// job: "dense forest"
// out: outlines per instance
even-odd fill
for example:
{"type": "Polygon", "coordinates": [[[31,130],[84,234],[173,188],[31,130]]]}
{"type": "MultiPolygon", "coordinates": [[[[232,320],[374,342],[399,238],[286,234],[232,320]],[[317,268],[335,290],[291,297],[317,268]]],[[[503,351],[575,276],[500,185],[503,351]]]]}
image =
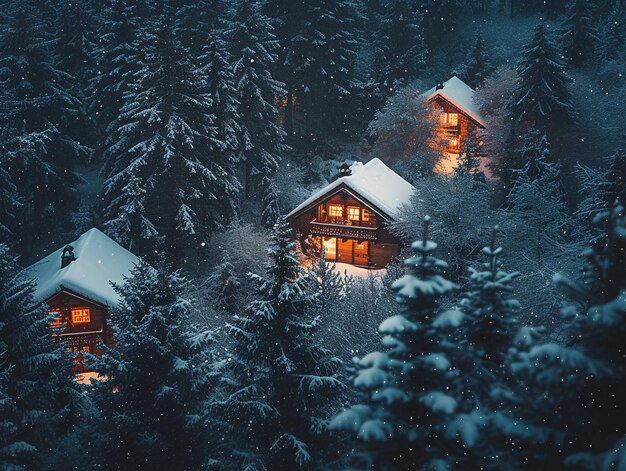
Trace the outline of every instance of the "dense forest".
{"type": "Polygon", "coordinates": [[[626,2],[615,0],[0,0],[0,465],[3,470],[131,469],[310,470],[626,470],[626,215],[626,2]],[[284,215],[337,177],[342,163],[365,162],[377,156],[416,188],[390,229],[404,243],[402,253],[386,268],[361,277],[342,272],[308,240],[301,244],[284,215]],[[95,226],[141,259],[124,282],[113,287],[120,300],[110,314],[115,343],[84,359],[103,378],[86,385],[74,381],[73,356],[51,334],[51,309],[33,302],[36,284],[23,269],[95,226]],[[439,171],[432,112],[422,93],[456,75],[472,87],[486,126],[464,142],[453,172],[439,171]]]}

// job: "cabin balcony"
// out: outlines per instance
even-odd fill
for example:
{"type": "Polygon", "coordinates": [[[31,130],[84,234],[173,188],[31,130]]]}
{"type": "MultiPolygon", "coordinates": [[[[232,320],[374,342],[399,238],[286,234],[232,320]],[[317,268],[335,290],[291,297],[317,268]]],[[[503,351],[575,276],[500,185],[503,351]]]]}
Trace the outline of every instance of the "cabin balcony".
{"type": "Polygon", "coordinates": [[[379,227],[370,227],[351,224],[353,221],[345,221],[338,219],[336,223],[331,222],[329,217],[326,222],[321,222],[316,219],[312,221],[310,230],[311,234],[327,237],[336,237],[344,239],[349,239],[375,241],[378,239],[378,231],[379,227]]]}

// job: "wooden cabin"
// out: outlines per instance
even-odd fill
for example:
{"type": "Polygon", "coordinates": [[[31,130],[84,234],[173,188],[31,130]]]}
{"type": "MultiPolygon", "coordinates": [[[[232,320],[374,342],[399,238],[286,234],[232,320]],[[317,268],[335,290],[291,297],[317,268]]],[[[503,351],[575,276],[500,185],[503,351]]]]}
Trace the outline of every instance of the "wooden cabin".
{"type": "Polygon", "coordinates": [[[110,283],[122,284],[134,265],[139,259],[96,228],[84,233],[76,240],[55,251],[26,269],[26,276],[35,280],[34,302],[46,304],[54,315],[51,325],[52,334],[64,344],[69,352],[76,352],[75,371],[82,374],[90,369],[83,360],[83,351],[100,356],[102,344],[113,345],[114,341],[109,319],[109,309],[118,303],[118,296],[110,283]]]}
{"type": "Polygon", "coordinates": [[[358,162],[350,166],[346,165],[342,166],[340,177],[311,196],[287,215],[288,220],[298,237],[303,240],[310,236],[316,238],[327,260],[370,269],[378,269],[386,267],[400,252],[401,242],[387,227],[397,216],[402,205],[408,203],[415,188],[378,159],[376,158],[365,164],[358,162]]]}
{"type": "MultiPolygon", "coordinates": [[[[484,120],[481,116],[479,108],[474,102],[474,90],[457,77],[455,75],[447,81],[425,92],[423,96],[435,107],[441,109],[440,120],[437,130],[437,138],[434,144],[438,150],[450,156],[457,156],[462,153],[465,140],[470,132],[474,133],[480,129],[485,129],[484,120]]],[[[456,159],[452,158],[450,163],[456,163],[456,159]]]]}

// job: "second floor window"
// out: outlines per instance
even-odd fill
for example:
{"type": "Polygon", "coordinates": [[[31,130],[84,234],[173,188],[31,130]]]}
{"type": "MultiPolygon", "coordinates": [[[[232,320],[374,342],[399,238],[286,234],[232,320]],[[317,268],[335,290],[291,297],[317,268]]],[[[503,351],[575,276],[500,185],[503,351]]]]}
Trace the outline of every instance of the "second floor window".
{"type": "Polygon", "coordinates": [[[329,211],[328,213],[330,217],[339,217],[339,218],[343,216],[343,207],[340,205],[329,205],[329,211]]]}
{"type": "Polygon", "coordinates": [[[72,309],[71,314],[72,324],[81,324],[90,322],[90,309],[86,308],[80,308],[76,309],[72,309]]]}
{"type": "Polygon", "coordinates": [[[458,124],[458,113],[444,113],[446,112],[442,113],[441,118],[442,124],[449,126],[457,126],[458,124]]]}
{"type": "Polygon", "coordinates": [[[360,213],[360,208],[358,207],[348,207],[348,219],[351,221],[357,221],[357,223],[360,219],[359,215],[360,213]]]}

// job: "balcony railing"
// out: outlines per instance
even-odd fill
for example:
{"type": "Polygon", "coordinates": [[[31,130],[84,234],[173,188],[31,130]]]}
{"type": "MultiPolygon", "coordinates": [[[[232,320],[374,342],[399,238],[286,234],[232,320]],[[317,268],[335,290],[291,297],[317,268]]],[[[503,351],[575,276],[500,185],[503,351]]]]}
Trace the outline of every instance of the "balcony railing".
{"type": "Polygon", "coordinates": [[[329,237],[336,237],[374,241],[378,239],[378,227],[368,227],[349,225],[318,222],[316,219],[311,222],[311,234],[329,237]]]}

